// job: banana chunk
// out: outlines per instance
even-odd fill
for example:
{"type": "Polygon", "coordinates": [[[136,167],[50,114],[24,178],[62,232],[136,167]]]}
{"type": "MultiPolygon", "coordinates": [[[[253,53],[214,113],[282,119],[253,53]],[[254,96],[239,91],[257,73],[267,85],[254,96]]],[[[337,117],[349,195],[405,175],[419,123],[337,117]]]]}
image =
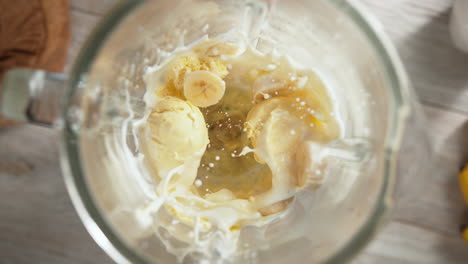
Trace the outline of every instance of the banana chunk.
{"type": "Polygon", "coordinates": [[[196,106],[201,107],[207,107],[213,105],[217,103],[221,100],[224,95],[226,87],[225,86],[225,82],[218,76],[209,71],[205,71],[196,71],[186,74],[184,84],[184,95],[190,102],[196,106]]]}
{"type": "Polygon", "coordinates": [[[300,188],[306,188],[312,190],[319,188],[324,182],[326,163],[325,155],[320,138],[320,130],[315,126],[311,126],[315,121],[312,114],[307,111],[307,105],[302,105],[293,98],[282,96],[276,96],[256,104],[248,114],[246,126],[248,136],[255,151],[254,156],[258,162],[267,164],[272,171],[272,187],[268,192],[255,196],[255,202],[263,216],[284,210],[288,205],[278,201],[284,201],[290,197],[300,188]]]}
{"type": "Polygon", "coordinates": [[[462,193],[466,203],[468,204],[468,165],[460,172],[459,177],[459,182],[462,193]]]}
{"type": "MultiPolygon", "coordinates": [[[[295,169],[295,154],[296,146],[306,137],[309,132],[309,127],[305,121],[298,114],[298,110],[293,105],[295,101],[293,99],[285,97],[276,97],[258,104],[249,112],[246,125],[248,136],[255,150],[255,157],[257,161],[267,164],[272,172],[272,188],[266,192],[255,196],[254,203],[260,209],[267,207],[281,201],[288,199],[293,196],[296,190],[295,169]]],[[[276,211],[279,205],[270,208],[266,208],[264,212],[276,211]]]]}

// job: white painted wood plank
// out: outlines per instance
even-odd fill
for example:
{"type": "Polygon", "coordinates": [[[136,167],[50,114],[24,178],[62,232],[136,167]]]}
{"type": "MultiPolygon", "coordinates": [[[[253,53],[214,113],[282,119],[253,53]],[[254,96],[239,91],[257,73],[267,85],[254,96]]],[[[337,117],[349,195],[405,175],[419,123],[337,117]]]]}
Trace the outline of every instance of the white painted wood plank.
{"type": "Polygon", "coordinates": [[[425,229],[397,222],[392,222],[385,230],[374,243],[371,244],[364,254],[356,259],[352,264],[397,264],[460,264],[468,262],[468,255],[467,244],[458,237],[444,236],[433,232],[429,232],[425,229]]]}
{"type": "MultiPolygon", "coordinates": [[[[433,160],[432,164],[423,164],[428,167],[424,175],[406,175],[411,177],[411,186],[405,187],[405,191],[411,198],[402,203],[395,216],[397,219],[417,224],[432,230],[445,234],[449,234],[454,236],[458,236],[458,227],[462,221],[467,208],[463,201],[461,193],[458,186],[457,177],[460,166],[468,159],[468,118],[466,115],[457,113],[442,109],[438,107],[427,106],[424,108],[427,118],[427,122],[425,127],[434,149],[433,160]]],[[[415,159],[415,157],[408,156],[407,159],[415,159]]]]}
{"type": "Polygon", "coordinates": [[[58,135],[55,131],[28,125],[22,125],[17,127],[0,129],[0,263],[111,263],[110,259],[105,254],[94,242],[80,221],[68,197],[62,178],[57,150],[58,135]]]}
{"type": "MultiPolygon", "coordinates": [[[[405,200],[401,201],[393,216],[393,220],[376,239],[354,263],[364,264],[371,263],[468,263],[468,245],[460,238],[458,230],[461,223],[467,223],[468,219],[466,215],[468,209],[462,198],[457,181],[458,168],[468,159],[468,150],[464,147],[468,145],[468,116],[438,107],[425,106],[424,109],[428,119],[425,126],[430,140],[434,146],[434,163],[425,165],[429,167],[425,174],[417,175],[405,175],[411,177],[410,185],[404,187],[405,200]]],[[[407,159],[416,159],[408,155],[407,159]]],[[[402,197],[396,197],[398,202],[402,197]]]]}
{"type": "Polygon", "coordinates": [[[379,1],[375,0],[362,0],[382,23],[396,46],[412,80],[413,85],[423,101],[468,113],[468,55],[457,50],[451,42],[448,26],[452,2],[448,0],[426,0],[422,1],[406,0],[379,1]]]}

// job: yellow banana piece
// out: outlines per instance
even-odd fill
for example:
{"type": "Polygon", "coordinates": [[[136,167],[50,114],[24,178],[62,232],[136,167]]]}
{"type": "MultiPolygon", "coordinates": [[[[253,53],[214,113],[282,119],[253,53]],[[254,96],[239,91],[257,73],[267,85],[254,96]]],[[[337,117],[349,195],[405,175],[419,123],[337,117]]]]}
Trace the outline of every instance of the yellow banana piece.
{"type": "MultiPolygon", "coordinates": [[[[460,188],[464,198],[465,201],[468,205],[468,165],[460,172],[459,176],[459,180],[460,188]]],[[[461,229],[460,229],[462,237],[467,243],[468,241],[468,226],[466,225],[462,225],[461,229]]]]}
{"type": "Polygon", "coordinates": [[[225,83],[223,79],[209,71],[200,70],[202,71],[196,71],[186,74],[184,82],[184,95],[190,102],[196,106],[201,107],[207,107],[213,105],[217,103],[221,100],[224,95],[225,91],[225,83]]]}
{"type": "Polygon", "coordinates": [[[464,240],[468,243],[468,226],[466,225],[462,225],[460,229],[461,235],[464,240]]]}
{"type": "Polygon", "coordinates": [[[466,203],[468,204],[468,165],[460,172],[459,179],[460,187],[464,198],[466,203]]]}

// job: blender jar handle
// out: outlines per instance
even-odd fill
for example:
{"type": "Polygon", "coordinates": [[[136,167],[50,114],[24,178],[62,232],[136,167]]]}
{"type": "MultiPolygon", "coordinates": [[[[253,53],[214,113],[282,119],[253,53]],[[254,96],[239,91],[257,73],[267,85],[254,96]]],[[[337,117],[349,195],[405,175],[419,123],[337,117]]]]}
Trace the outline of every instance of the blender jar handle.
{"type": "Polygon", "coordinates": [[[67,76],[62,74],[46,72],[42,70],[24,69],[14,69],[9,71],[4,75],[3,82],[2,94],[0,94],[0,113],[9,119],[17,121],[28,122],[51,127],[55,124],[58,119],[62,94],[66,86],[67,80],[67,76]]]}

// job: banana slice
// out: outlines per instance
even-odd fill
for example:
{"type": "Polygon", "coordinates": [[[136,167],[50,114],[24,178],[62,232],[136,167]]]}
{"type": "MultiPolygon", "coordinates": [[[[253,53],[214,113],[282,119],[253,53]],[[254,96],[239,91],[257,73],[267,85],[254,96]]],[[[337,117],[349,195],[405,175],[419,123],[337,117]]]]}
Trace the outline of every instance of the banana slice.
{"type": "Polygon", "coordinates": [[[174,96],[183,99],[183,94],[185,78],[191,72],[204,70],[209,71],[221,78],[225,78],[229,73],[225,62],[220,57],[223,55],[233,55],[238,51],[238,47],[233,44],[221,42],[209,41],[208,42],[200,44],[195,48],[195,52],[186,53],[167,66],[167,83],[158,89],[158,96],[162,97],[167,96],[174,96]]]}
{"type": "Polygon", "coordinates": [[[309,141],[304,141],[298,146],[297,151],[295,155],[296,169],[295,178],[295,182],[296,186],[301,188],[306,186],[311,189],[314,190],[318,188],[322,185],[324,181],[326,162],[323,151],[322,147],[317,143],[309,141]]]}
{"type": "Polygon", "coordinates": [[[184,96],[193,104],[199,107],[207,107],[215,104],[219,102],[222,98],[225,92],[225,82],[218,76],[208,71],[194,71],[186,74],[184,84],[184,96]]]}

